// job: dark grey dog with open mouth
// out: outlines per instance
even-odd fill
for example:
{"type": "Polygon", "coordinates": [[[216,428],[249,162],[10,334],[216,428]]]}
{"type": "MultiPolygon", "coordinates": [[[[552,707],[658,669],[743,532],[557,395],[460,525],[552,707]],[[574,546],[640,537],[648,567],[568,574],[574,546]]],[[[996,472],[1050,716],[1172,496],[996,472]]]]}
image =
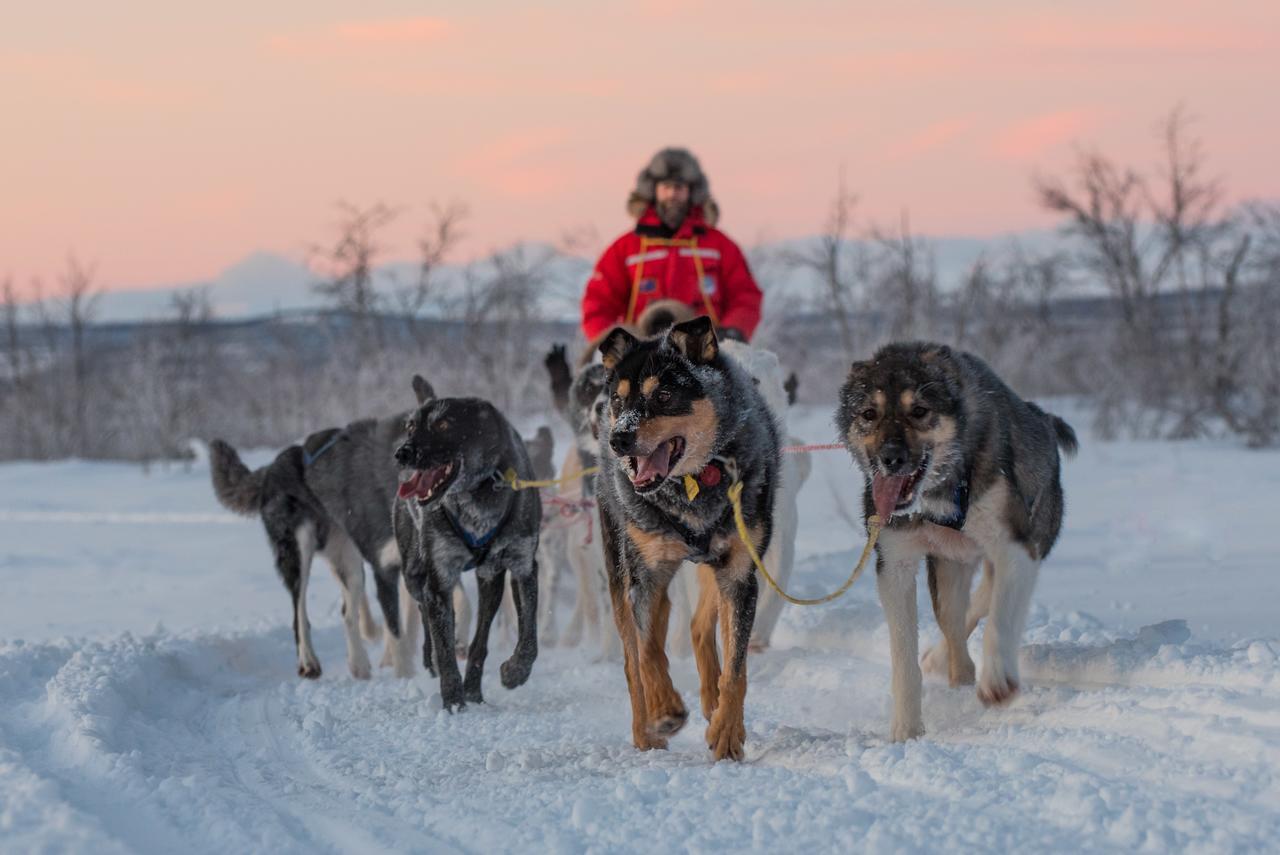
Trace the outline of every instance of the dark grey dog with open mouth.
{"type": "Polygon", "coordinates": [[[414,388],[421,406],[407,417],[405,441],[394,454],[400,469],[400,483],[394,509],[394,527],[409,593],[420,605],[424,629],[423,662],[431,671],[432,649],[451,650],[455,634],[451,594],[463,571],[476,570],[479,600],[474,638],[468,651],[465,681],[453,656],[437,656],[443,706],[451,711],[463,708],[466,702],[483,702],[481,683],[491,625],[502,601],[504,581],[509,573],[519,629],[515,652],[500,668],[501,682],[509,690],[526,682],[537,655],[536,625],[538,592],[537,551],[542,511],[537,489],[513,490],[505,479],[508,472],[523,480],[534,476],[526,446],[515,429],[491,402],[469,397],[435,397],[429,386],[415,378],[414,388]]]}

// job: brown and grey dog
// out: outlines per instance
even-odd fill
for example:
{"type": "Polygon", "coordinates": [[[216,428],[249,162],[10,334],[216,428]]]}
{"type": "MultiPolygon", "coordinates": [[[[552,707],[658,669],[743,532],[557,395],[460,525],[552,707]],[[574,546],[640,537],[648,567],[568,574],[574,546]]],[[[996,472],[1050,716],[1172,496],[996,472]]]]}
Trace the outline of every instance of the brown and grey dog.
{"type": "Polygon", "coordinates": [[[747,529],[758,552],[766,552],[772,533],[773,504],[779,453],[778,431],[773,418],[748,373],[721,349],[707,317],[676,325],[658,339],[642,341],[619,327],[600,344],[605,372],[606,419],[600,445],[600,469],[596,481],[606,567],[614,615],[622,644],[632,712],[632,737],[638,749],[662,748],[687,720],[686,708],[670,679],[665,646],[671,603],[667,590],[676,571],[685,560],[696,563],[701,589],[691,629],[701,685],[702,711],[709,721],[705,737],[716,759],[743,759],[747,648],[754,619],[758,589],[753,564],[735,526],[728,490],[735,481],[742,481],[742,505],[747,529]],[[715,642],[718,621],[726,663],[722,672],[715,642]]]}
{"type": "Polygon", "coordinates": [[[926,665],[946,665],[951,685],[973,684],[976,670],[967,650],[967,638],[983,615],[989,616],[983,639],[983,665],[976,692],[986,705],[1006,703],[1019,689],[1018,651],[1038,570],[1059,535],[1064,509],[1058,448],[1070,454],[1078,448],[1075,433],[1063,420],[1018,397],[981,359],[934,344],[893,344],[879,350],[871,360],[854,363],[841,393],[835,421],[848,450],[867,478],[863,515],[877,514],[885,523],[877,544],[877,585],[889,628],[894,708],[891,736],[897,742],[922,735],[921,670],[917,658],[916,574],[922,560],[926,563],[933,606],[944,640],[926,658],[926,665]],[[985,562],[989,571],[971,604],[969,587],[979,565],[985,562]]]}

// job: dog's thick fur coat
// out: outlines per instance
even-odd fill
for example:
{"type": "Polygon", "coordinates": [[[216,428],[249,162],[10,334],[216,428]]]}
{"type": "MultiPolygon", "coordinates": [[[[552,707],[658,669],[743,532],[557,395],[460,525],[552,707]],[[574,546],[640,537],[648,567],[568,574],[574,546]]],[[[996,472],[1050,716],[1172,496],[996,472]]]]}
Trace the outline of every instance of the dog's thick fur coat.
{"type": "Polygon", "coordinates": [[[509,572],[516,609],[518,639],[513,655],[500,666],[501,683],[509,690],[526,682],[537,655],[538,545],[542,511],[537,489],[515,491],[502,482],[502,474],[510,470],[521,480],[534,477],[529,454],[518,433],[491,403],[475,398],[436,398],[428,386],[414,382],[421,406],[407,418],[405,443],[396,451],[402,477],[394,512],[395,535],[403,558],[406,588],[420,606],[424,628],[423,661],[430,670],[434,646],[444,708],[454,710],[483,701],[481,682],[491,626],[503,599],[504,582],[509,572]],[[475,569],[479,594],[474,637],[468,651],[465,680],[450,652],[455,635],[452,594],[463,571],[475,569]]]}
{"type": "Polygon", "coordinates": [[[363,420],[310,434],[301,444],[287,447],[269,465],[250,472],[231,445],[216,439],[210,443],[210,469],[215,492],[222,505],[237,513],[261,517],[278,571],[293,600],[294,626],[300,676],[318,678],[322,669],[312,646],[306,600],[311,561],[317,550],[325,555],[344,590],[343,609],[350,671],[357,678],[368,678],[370,669],[359,629],[369,638],[375,633],[364,593],[364,561],[373,568],[376,591],[386,626],[386,657],[399,677],[412,677],[416,623],[402,613],[408,601],[398,602],[400,556],[391,527],[391,512],[397,474],[392,454],[402,440],[404,416],[363,420]]]}
{"type": "Polygon", "coordinates": [[[697,563],[701,591],[691,629],[701,685],[702,710],[709,723],[705,737],[716,759],[743,757],[747,649],[759,591],[754,567],[735,527],[727,490],[736,479],[743,483],[742,504],[747,528],[758,552],[766,552],[772,534],[773,488],[779,463],[778,428],[748,373],[720,350],[709,319],[700,318],[673,327],[657,340],[641,341],[620,327],[607,335],[600,348],[606,373],[607,425],[601,425],[600,470],[596,482],[606,567],[614,616],[622,643],[632,714],[632,738],[637,748],[663,748],[688,719],[685,705],[671,683],[665,649],[670,604],[667,589],[675,572],[685,559],[697,563]],[[726,661],[723,672],[715,643],[718,622],[726,661]]]}
{"type": "Polygon", "coordinates": [[[863,516],[879,515],[884,523],[877,545],[877,585],[889,628],[894,708],[891,736],[896,742],[922,735],[921,670],[917,658],[916,572],[922,559],[927,563],[930,594],[944,641],[926,656],[926,666],[947,671],[952,685],[973,684],[976,670],[967,650],[967,638],[984,615],[988,615],[977,694],[985,705],[1005,703],[1019,690],[1018,651],[1038,570],[1057,538],[1064,513],[1058,449],[1074,453],[1077,437],[1064,421],[1021,399],[979,358],[933,344],[896,344],[880,349],[871,360],[854,363],[842,389],[835,421],[845,445],[867,478],[863,516]],[[971,604],[970,585],[977,568],[985,561],[987,572],[971,604]]]}

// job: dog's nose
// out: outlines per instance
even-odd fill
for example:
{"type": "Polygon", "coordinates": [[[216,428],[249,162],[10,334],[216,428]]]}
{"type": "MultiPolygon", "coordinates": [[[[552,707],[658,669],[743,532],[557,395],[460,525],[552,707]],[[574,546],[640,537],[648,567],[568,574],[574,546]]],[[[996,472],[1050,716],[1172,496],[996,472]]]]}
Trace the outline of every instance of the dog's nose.
{"type": "Polygon", "coordinates": [[[908,456],[906,445],[899,442],[891,441],[883,444],[877,455],[884,470],[890,474],[896,473],[906,465],[908,456]]]}
{"type": "Polygon", "coordinates": [[[397,448],[394,454],[395,460],[402,465],[410,462],[412,455],[412,451],[409,445],[406,443],[397,448]]]}
{"type": "Polygon", "coordinates": [[[613,432],[610,437],[609,444],[616,455],[628,455],[634,450],[635,444],[635,433],[629,431],[613,432]]]}

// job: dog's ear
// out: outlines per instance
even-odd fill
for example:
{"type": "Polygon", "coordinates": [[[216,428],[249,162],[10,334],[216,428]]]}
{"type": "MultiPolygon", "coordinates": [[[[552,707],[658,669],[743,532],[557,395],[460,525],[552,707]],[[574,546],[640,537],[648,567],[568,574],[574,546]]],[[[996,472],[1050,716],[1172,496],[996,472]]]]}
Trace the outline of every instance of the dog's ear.
{"type": "Polygon", "coordinates": [[[852,362],[843,388],[847,390],[859,390],[866,393],[870,380],[870,376],[875,364],[874,360],[852,362]]]}
{"type": "Polygon", "coordinates": [[[435,393],[431,385],[420,375],[414,374],[412,381],[412,386],[418,402],[420,406],[424,404],[435,397],[435,393]]]}
{"type": "Polygon", "coordinates": [[[608,333],[599,346],[599,351],[602,356],[602,362],[606,370],[612,372],[618,364],[637,343],[638,339],[621,327],[616,327],[608,333]]]}
{"type": "Polygon", "coordinates": [[[668,334],[668,339],[674,347],[694,364],[706,364],[715,360],[719,352],[718,342],[710,317],[703,316],[675,325],[668,334]]]}
{"type": "Polygon", "coordinates": [[[922,362],[931,363],[948,361],[953,357],[953,353],[950,347],[946,345],[935,345],[925,349],[921,355],[922,362]]]}

